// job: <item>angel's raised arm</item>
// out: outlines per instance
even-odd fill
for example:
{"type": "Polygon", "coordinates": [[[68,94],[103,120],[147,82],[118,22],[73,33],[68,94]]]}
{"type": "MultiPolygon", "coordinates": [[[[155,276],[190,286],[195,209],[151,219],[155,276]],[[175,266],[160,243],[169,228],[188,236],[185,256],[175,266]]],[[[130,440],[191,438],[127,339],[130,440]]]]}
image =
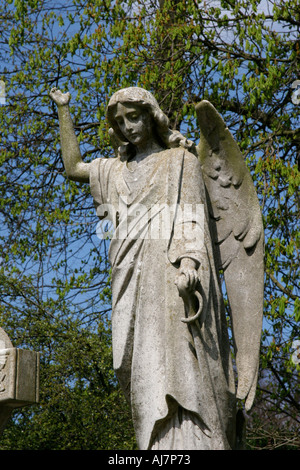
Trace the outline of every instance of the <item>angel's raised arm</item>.
{"type": "Polygon", "coordinates": [[[59,90],[55,88],[51,88],[50,96],[57,106],[58,112],[60,131],[60,135],[62,154],[64,165],[68,178],[75,181],[82,182],[89,182],[89,163],[84,163],[82,159],[79,146],[75,132],[69,108],[70,94],[68,93],[64,94],[59,90]]]}

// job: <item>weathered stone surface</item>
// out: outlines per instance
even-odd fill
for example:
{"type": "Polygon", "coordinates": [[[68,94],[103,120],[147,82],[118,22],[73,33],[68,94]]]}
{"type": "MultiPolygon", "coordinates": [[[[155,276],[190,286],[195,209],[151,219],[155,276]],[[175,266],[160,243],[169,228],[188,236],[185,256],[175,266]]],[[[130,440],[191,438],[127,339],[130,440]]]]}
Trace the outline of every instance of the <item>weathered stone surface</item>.
{"type": "Polygon", "coordinates": [[[39,353],[34,352],[22,349],[14,348],[9,338],[3,329],[0,327],[0,431],[2,431],[14,408],[20,407],[37,403],[39,398],[39,353]]]}
{"type": "Polygon", "coordinates": [[[140,88],[119,89],[108,102],[107,117],[116,158],[94,160],[90,163],[83,163],[68,106],[70,96],[52,88],[50,95],[58,106],[62,153],[67,176],[76,181],[89,183],[99,219],[112,222],[113,234],[110,243],[109,257],[112,268],[112,325],[114,368],[131,408],[139,448],[163,450],[230,449],[241,446],[242,436],[236,436],[236,423],[242,434],[243,425],[241,415],[236,421],[236,398],[246,399],[246,409],[251,408],[256,387],[262,314],[263,270],[263,232],[260,211],[252,180],[237,146],[221,118],[209,102],[201,102],[197,109],[201,139],[197,148],[180,133],[169,129],[168,121],[152,94],[140,88]],[[218,273],[219,267],[224,270],[232,316],[238,373],[238,389],[236,393],[226,320],[218,273]]]}
{"type": "Polygon", "coordinates": [[[220,115],[208,101],[203,101],[196,106],[197,115],[201,136],[197,151],[200,159],[203,176],[208,195],[211,227],[213,234],[214,251],[219,269],[223,270],[230,307],[232,325],[234,336],[238,382],[237,398],[246,400],[245,406],[247,410],[251,409],[254,399],[257,381],[263,308],[264,284],[264,233],[261,213],[255,188],[249,171],[238,147],[220,115]]]}
{"type": "Polygon", "coordinates": [[[5,363],[1,371],[2,380],[0,388],[0,403],[8,406],[17,407],[38,402],[38,369],[39,363],[38,354],[32,351],[14,348],[0,350],[0,364],[5,363]]]}

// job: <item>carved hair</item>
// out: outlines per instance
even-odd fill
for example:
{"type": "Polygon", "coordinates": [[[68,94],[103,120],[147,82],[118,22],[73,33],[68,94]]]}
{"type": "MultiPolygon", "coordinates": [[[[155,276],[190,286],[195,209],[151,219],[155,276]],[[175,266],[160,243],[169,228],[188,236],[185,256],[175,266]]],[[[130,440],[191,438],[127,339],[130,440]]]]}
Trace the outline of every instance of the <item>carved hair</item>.
{"type": "Polygon", "coordinates": [[[137,87],[129,87],[117,91],[111,98],[108,104],[106,116],[111,127],[109,131],[113,145],[118,148],[118,152],[121,158],[127,158],[134,155],[135,151],[134,146],[128,142],[122,133],[115,119],[115,109],[118,103],[133,103],[149,111],[154,123],[154,130],[157,141],[163,148],[170,148],[183,147],[194,153],[194,143],[186,139],[180,132],[169,128],[169,119],[162,111],[153,95],[147,90],[137,87]]]}

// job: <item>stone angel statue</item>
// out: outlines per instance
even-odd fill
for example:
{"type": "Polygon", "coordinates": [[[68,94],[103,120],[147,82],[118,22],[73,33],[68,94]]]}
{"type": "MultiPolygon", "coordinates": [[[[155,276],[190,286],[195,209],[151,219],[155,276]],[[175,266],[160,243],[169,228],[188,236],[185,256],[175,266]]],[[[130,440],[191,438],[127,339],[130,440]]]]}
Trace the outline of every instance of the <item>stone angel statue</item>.
{"type": "Polygon", "coordinates": [[[114,223],[114,233],[110,242],[109,257],[112,268],[112,332],[114,369],[130,406],[139,449],[167,450],[236,449],[237,399],[245,399],[246,411],[252,407],[257,381],[263,305],[263,251],[264,237],[261,214],[253,182],[236,143],[219,114],[210,102],[202,101],[196,108],[201,141],[197,147],[180,133],[169,128],[168,119],[150,92],[136,86],[118,90],[109,100],[107,113],[112,143],[116,150],[116,157],[96,159],[89,163],[82,161],[68,106],[70,95],[55,88],[49,94],[58,107],[62,155],[67,176],[72,180],[89,183],[99,219],[108,218],[114,223]],[[219,273],[223,269],[230,308],[237,374],[237,387],[235,377],[219,273]]]}

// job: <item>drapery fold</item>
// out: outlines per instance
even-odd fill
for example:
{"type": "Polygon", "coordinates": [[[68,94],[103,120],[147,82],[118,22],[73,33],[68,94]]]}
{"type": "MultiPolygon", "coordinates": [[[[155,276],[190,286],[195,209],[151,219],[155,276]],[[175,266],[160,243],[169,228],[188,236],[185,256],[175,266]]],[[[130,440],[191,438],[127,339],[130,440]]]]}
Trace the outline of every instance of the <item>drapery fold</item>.
{"type": "MultiPolygon", "coordinates": [[[[185,417],[190,413],[191,421],[201,423],[201,432],[205,433],[205,443],[210,438],[213,448],[232,448],[234,439],[235,390],[226,322],[222,298],[216,272],[206,209],[205,190],[202,179],[200,165],[196,157],[179,147],[148,156],[132,170],[121,159],[98,159],[91,163],[90,184],[97,213],[101,219],[105,213],[114,222],[115,230],[110,243],[109,256],[112,267],[112,332],[114,369],[127,399],[130,403],[137,440],[140,449],[149,449],[157,440],[157,436],[165,434],[170,422],[183,408],[185,417]],[[206,314],[203,326],[196,323],[188,326],[179,320],[186,315],[183,301],[179,296],[175,281],[181,258],[189,257],[196,260],[206,314]]],[[[184,425],[182,441],[185,449],[195,446],[184,433],[189,426],[184,425]]],[[[199,438],[199,447],[205,445],[199,438]]]]}

